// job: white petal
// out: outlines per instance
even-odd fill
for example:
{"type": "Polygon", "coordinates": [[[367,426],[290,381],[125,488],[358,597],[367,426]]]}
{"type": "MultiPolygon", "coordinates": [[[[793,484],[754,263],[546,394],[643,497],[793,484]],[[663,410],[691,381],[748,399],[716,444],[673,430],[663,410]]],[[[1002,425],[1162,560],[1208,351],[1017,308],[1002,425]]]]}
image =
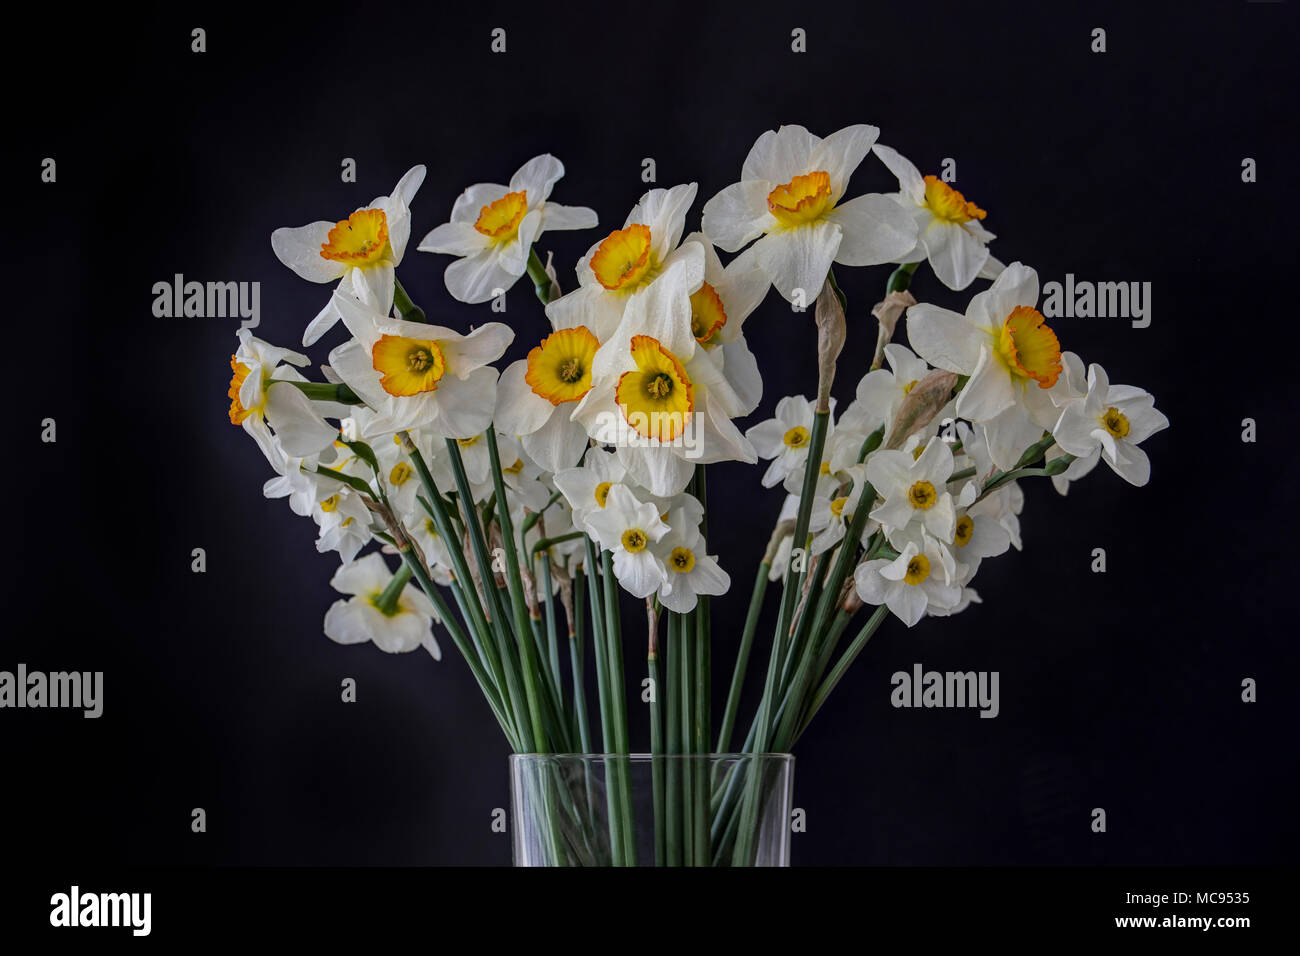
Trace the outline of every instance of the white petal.
{"type": "Polygon", "coordinates": [[[346,267],[337,261],[325,259],[321,254],[321,247],[327,240],[329,231],[337,224],[327,221],[318,221],[301,227],[286,227],[277,229],[272,233],[271,242],[274,253],[281,262],[301,277],[313,282],[324,283],[336,280],[346,271],[346,267]]]}
{"type": "Polygon", "coordinates": [[[888,196],[877,194],[866,194],[834,208],[826,218],[841,225],[843,237],[835,258],[837,262],[850,266],[867,266],[898,261],[900,257],[912,250],[917,241],[916,226],[912,216],[888,196]]]}
{"type": "Polygon", "coordinates": [[[832,202],[837,202],[844,193],[850,178],[872,147],[879,135],[879,128],[864,124],[855,124],[839,130],[822,140],[815,148],[809,161],[810,169],[825,171],[829,174],[832,190],[832,202]]]}
{"type": "Polygon", "coordinates": [[[876,143],[871,149],[889,170],[898,178],[901,192],[915,204],[924,204],[925,186],[923,177],[915,165],[892,148],[876,143]]]}
{"type": "Polygon", "coordinates": [[[420,251],[465,257],[474,255],[491,245],[491,240],[474,228],[472,222],[446,222],[427,234],[417,247],[420,251]]]}
{"type": "Polygon", "coordinates": [[[735,252],[755,238],[763,234],[775,221],[767,207],[766,198],[773,187],[770,182],[759,180],[747,180],[726,187],[710,199],[703,208],[702,229],[716,245],[729,252],[735,252]]]}
{"type": "MultiPolygon", "coordinates": [[[[525,380],[527,360],[519,360],[507,367],[500,377],[497,395],[497,405],[494,418],[496,427],[506,434],[518,436],[528,435],[545,426],[557,409],[549,401],[536,394],[525,380]]],[[[557,469],[547,468],[551,472],[557,469]]]]}
{"type": "Polygon", "coordinates": [[[508,188],[513,192],[523,190],[527,192],[528,208],[535,208],[547,200],[555,183],[565,174],[563,164],[551,154],[543,154],[530,160],[513,175],[508,188]]]}
{"type": "Polygon", "coordinates": [[[587,207],[562,205],[548,202],[541,210],[542,215],[541,226],[542,231],[553,230],[574,230],[592,228],[598,224],[598,217],[594,210],[587,207]]]}
{"type": "Polygon", "coordinates": [[[840,226],[827,221],[817,221],[807,225],[766,236],[755,245],[755,260],[785,299],[791,302],[795,301],[795,289],[802,290],[802,301],[808,307],[812,306],[823,287],[841,241],[840,226]]]}
{"type": "Polygon", "coordinates": [[[960,315],[943,308],[924,303],[909,307],[906,314],[906,325],[909,344],[918,355],[937,368],[962,374],[972,374],[978,364],[987,339],[985,334],[960,315]]]}
{"type": "Polygon", "coordinates": [[[958,224],[936,221],[918,237],[927,252],[929,261],[936,275],[944,285],[953,290],[964,290],[979,274],[988,256],[988,249],[958,224]]]}
{"type": "Polygon", "coordinates": [[[498,251],[494,245],[472,256],[459,259],[449,264],[444,275],[445,285],[450,294],[459,301],[471,304],[477,304],[491,300],[501,291],[508,290],[519,279],[501,265],[498,251]]]}
{"type": "Polygon", "coordinates": [[[315,410],[306,395],[295,386],[286,382],[270,385],[267,394],[266,412],[269,423],[275,431],[284,451],[292,457],[305,458],[316,454],[333,443],[338,438],[338,430],[327,424],[315,410]]]}
{"type": "Polygon", "coordinates": [[[810,172],[812,156],[820,140],[803,127],[798,125],[781,126],[777,131],[767,130],[759,137],[747,155],[742,170],[742,180],[762,180],[778,185],[790,182],[794,176],[810,172]]]}

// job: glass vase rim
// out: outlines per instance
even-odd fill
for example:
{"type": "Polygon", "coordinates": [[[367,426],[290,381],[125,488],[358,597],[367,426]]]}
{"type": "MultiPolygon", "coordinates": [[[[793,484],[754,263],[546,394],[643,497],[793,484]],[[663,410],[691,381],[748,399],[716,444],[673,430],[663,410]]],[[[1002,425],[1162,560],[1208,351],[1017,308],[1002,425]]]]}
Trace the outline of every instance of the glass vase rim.
{"type": "Polygon", "coordinates": [[[591,753],[565,752],[561,753],[513,753],[508,756],[511,761],[566,760],[599,760],[615,758],[624,760],[689,759],[761,759],[774,761],[791,762],[795,760],[794,754],[787,752],[721,752],[654,754],[641,752],[631,753],[597,752],[591,753]]]}

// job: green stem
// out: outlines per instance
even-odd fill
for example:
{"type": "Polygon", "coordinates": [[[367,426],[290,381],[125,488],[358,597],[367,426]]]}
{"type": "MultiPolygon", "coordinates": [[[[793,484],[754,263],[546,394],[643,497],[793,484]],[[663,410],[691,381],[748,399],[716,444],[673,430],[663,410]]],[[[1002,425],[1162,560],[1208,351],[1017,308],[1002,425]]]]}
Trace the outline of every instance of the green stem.
{"type": "Polygon", "coordinates": [[[740,697],[768,582],[770,564],[765,561],[760,564],[751,594],[748,610],[726,703],[716,749],[720,753],[726,752],[730,744],[739,707],[740,697]]]}
{"type": "Polygon", "coordinates": [[[543,305],[555,300],[561,295],[557,284],[549,276],[535,248],[530,248],[527,264],[527,272],[534,285],[536,295],[543,305]]]}
{"type": "Polygon", "coordinates": [[[413,302],[400,282],[394,277],[394,300],[393,304],[397,309],[402,319],[406,321],[424,323],[426,319],[424,311],[413,302]]]}
{"type": "Polygon", "coordinates": [[[342,383],[321,383],[273,379],[268,382],[268,386],[281,383],[291,384],[298,389],[308,398],[312,400],[334,402],[342,404],[357,405],[364,404],[363,400],[348,386],[342,383]]]}
{"type": "Polygon", "coordinates": [[[888,614],[888,606],[880,605],[874,612],[815,693],[800,726],[798,735],[802,735],[827,698],[888,614]]]}

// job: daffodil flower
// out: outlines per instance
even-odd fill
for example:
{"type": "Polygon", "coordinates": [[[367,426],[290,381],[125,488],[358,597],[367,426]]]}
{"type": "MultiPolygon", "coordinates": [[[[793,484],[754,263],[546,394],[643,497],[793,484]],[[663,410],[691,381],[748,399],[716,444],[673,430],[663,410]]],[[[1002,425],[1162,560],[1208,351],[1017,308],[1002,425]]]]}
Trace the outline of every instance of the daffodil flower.
{"type": "Polygon", "coordinates": [[[955,415],[982,424],[993,462],[1001,469],[1013,468],[1023,451],[1056,423],[1060,405],[1069,400],[1068,378],[1058,387],[1065,367],[1059,340],[1036,307],[1039,288],[1036,271],[1019,263],[1012,263],[986,291],[973,295],[964,316],[929,304],[916,304],[907,310],[907,336],[916,353],[936,367],[970,377],[957,398],[955,415]]]}
{"type": "Polygon", "coordinates": [[[876,143],[872,149],[899,182],[900,192],[891,197],[914,218],[918,233],[916,247],[896,261],[906,263],[928,260],[935,274],[946,287],[955,290],[965,289],[977,277],[996,278],[1003,266],[990,256],[987,244],[996,237],[981,225],[987,213],[950,185],[934,175],[922,176],[916,166],[892,148],[876,143]]]}
{"type": "Polygon", "coordinates": [[[837,427],[865,436],[880,427],[891,424],[900,406],[913,387],[931,371],[930,366],[902,344],[892,343],[885,346],[884,356],[889,368],[873,369],[858,382],[854,398],[841,417],[837,427]]]}
{"type": "Polygon", "coordinates": [[[680,511],[669,514],[670,530],[653,546],[666,570],[666,581],[658,591],[660,603],[670,611],[684,613],[695,609],[700,595],[717,596],[725,594],[730,586],[730,576],[718,564],[716,557],[706,554],[706,544],[695,523],[691,523],[686,515],[680,511]]]}
{"type": "Polygon", "coordinates": [[[609,491],[604,507],[587,515],[586,523],[594,532],[602,547],[611,552],[614,572],[621,586],[635,597],[644,598],[656,592],[667,583],[667,570],[651,546],[669,533],[669,526],[663,522],[654,504],[640,502],[625,485],[614,485],[609,491]]]}
{"type": "Polygon", "coordinates": [[[953,609],[961,600],[961,588],[950,583],[954,568],[951,556],[932,536],[924,535],[922,545],[909,541],[895,560],[871,559],[856,567],[854,577],[857,593],[864,602],[877,606],[883,604],[910,629],[930,610],[953,609]]]}
{"type": "Polygon", "coordinates": [[[801,395],[783,397],[776,406],[774,417],[750,427],[745,434],[760,458],[772,460],[761,479],[762,486],[770,488],[782,483],[792,474],[802,477],[811,441],[815,404],[801,395]]]}
{"type": "Polygon", "coordinates": [[[309,359],[300,353],[273,346],[253,336],[248,329],[238,331],[239,346],[231,358],[232,377],[228,392],[230,400],[229,419],[251,435],[274,467],[282,455],[303,458],[315,455],[331,445],[338,436],[338,430],[328,425],[303,392],[289,382],[306,380],[291,366],[305,366],[309,359]]]}
{"type": "Polygon", "coordinates": [[[471,304],[482,303],[511,288],[526,271],[531,248],[545,231],[586,229],[598,225],[595,211],[585,207],[570,207],[548,201],[555,183],[565,174],[562,162],[548,153],[531,159],[512,176],[509,184],[478,183],[467,188],[454,202],[450,221],[430,231],[418,245],[419,251],[454,255],[459,258],[445,269],[444,285],[455,299],[471,304]]]}
{"type": "MultiPolygon", "coordinates": [[[[809,529],[815,533],[809,547],[810,554],[817,555],[826,552],[840,543],[844,538],[848,524],[859,506],[866,487],[865,466],[854,464],[845,468],[844,477],[853,483],[847,494],[839,493],[843,486],[841,482],[836,483],[833,492],[819,494],[814,498],[811,512],[809,529]]],[[[872,518],[864,527],[861,541],[865,543],[878,527],[878,523],[872,518]]],[[[868,506],[874,503],[874,496],[868,506]]]]}
{"type": "Polygon", "coordinates": [[[436,611],[427,597],[415,585],[407,584],[395,594],[387,593],[394,576],[381,556],[373,552],[358,560],[344,563],[329,582],[335,590],[352,597],[335,602],[326,613],[323,627],[327,637],[341,644],[373,642],[379,649],[388,653],[404,653],[423,646],[435,660],[441,660],[441,651],[432,631],[432,623],[436,618],[436,611]]]}
{"type": "Polygon", "coordinates": [[[673,277],[692,268],[682,259],[668,266],[663,277],[631,300],[616,333],[599,348],[594,365],[592,386],[572,414],[598,442],[613,445],[632,479],[659,497],[683,492],[696,464],[727,460],[756,461],[753,448],[731,420],[741,414],[741,402],[706,350],[700,347],[691,330],[689,297],[682,294],[682,281],[673,277]]]}
{"type": "Polygon", "coordinates": [[[318,553],[337,552],[343,562],[350,562],[372,539],[369,511],[358,492],[345,485],[341,485],[313,507],[312,516],[320,529],[316,545],[318,553]]]}
{"type": "Polygon", "coordinates": [[[573,523],[578,529],[596,536],[587,519],[591,514],[605,508],[610,490],[616,485],[624,483],[627,479],[627,471],[615,452],[593,447],[589,449],[581,465],[555,472],[554,479],[556,487],[561,492],[572,509],[573,523]]]}
{"type": "MultiPolygon", "coordinates": [[[[402,177],[391,195],[379,197],[340,222],[318,221],[302,227],[276,229],[271,238],[273,250],[282,263],[307,280],[319,283],[339,282],[337,291],[360,300],[380,313],[387,314],[392,307],[395,284],[395,267],[401,263],[409,237],[410,227],[409,205],[425,177],[425,167],[417,164],[402,177]]],[[[332,299],[306,328],[302,343],[309,347],[334,325],[339,316],[332,299]]]]}
{"type": "Polygon", "coordinates": [[[448,328],[390,318],[336,292],[334,303],[354,338],[330,352],[330,365],[342,380],[378,414],[365,425],[365,438],[418,427],[426,428],[445,438],[471,439],[480,435],[490,425],[496,398],[497,372],[487,364],[500,358],[514,337],[512,329],[500,323],[486,323],[465,336],[448,328]]]}
{"type": "Polygon", "coordinates": [[[703,209],[703,230],[719,247],[733,253],[757,238],[753,260],[787,301],[810,305],[820,292],[833,262],[858,267],[896,261],[916,246],[916,226],[912,217],[888,196],[869,193],[841,203],[851,175],[870,150],[880,131],[874,126],[851,125],[822,140],[801,126],[794,125],[763,133],[751,149],[743,165],[741,181],[722,190],[703,209]]]}
{"type": "Polygon", "coordinates": [[[758,405],[762,396],[762,380],[755,357],[748,347],[743,330],[744,322],[762,302],[771,286],[766,274],[755,264],[751,249],[724,267],[711,241],[703,232],[696,232],[686,237],[684,244],[698,242],[704,250],[704,279],[700,287],[690,294],[692,332],[700,346],[711,354],[740,401],[741,415],[749,415],[758,405]]]}
{"type": "Polygon", "coordinates": [[[1124,480],[1136,486],[1146,485],[1150,477],[1150,461],[1139,445],[1142,441],[1169,425],[1168,418],[1154,408],[1154,397],[1134,386],[1110,385],[1103,367],[1094,363],[1089,368],[1087,393],[1084,398],[1069,405],[1063,410],[1052,434],[1061,448],[1085,462],[1072,477],[1079,477],[1094,466],[1100,457],[1124,480]]]}
{"type": "Polygon", "coordinates": [[[528,455],[547,472],[557,473],[575,465],[588,445],[587,429],[571,418],[575,405],[592,387],[592,369],[599,344],[595,336],[584,326],[555,330],[531,350],[527,358],[511,364],[502,374],[498,389],[495,421],[502,431],[519,436],[528,455]]]}
{"type": "Polygon", "coordinates": [[[622,229],[616,230],[590,248],[577,267],[578,288],[546,305],[546,313],[555,329],[585,326],[602,344],[615,332],[630,301],[661,281],[673,281],[675,291],[686,297],[699,288],[704,279],[704,250],[697,241],[679,244],[684,230],[686,212],[695,199],[697,185],[693,183],[667,189],[659,188],[648,191],[632,209],[622,229]],[[684,268],[672,268],[680,262],[684,268]]]}
{"type": "Polygon", "coordinates": [[[947,444],[938,438],[932,438],[915,458],[910,451],[879,449],[866,460],[866,477],[884,502],[869,514],[884,526],[892,543],[898,548],[914,529],[920,528],[941,541],[952,541],[956,519],[954,498],[947,489],[948,480],[953,471],[953,456],[947,444]]]}

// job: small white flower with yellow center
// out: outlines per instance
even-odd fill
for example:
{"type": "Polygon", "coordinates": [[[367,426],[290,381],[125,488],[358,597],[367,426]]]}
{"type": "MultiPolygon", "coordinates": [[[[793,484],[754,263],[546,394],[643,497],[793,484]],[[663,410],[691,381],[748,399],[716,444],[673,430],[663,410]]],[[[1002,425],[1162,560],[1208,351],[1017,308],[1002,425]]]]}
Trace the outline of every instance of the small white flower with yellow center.
{"type": "Polygon", "coordinates": [[[814,403],[800,395],[783,397],[777,404],[774,417],[751,427],[744,434],[753,445],[758,457],[772,460],[761,480],[763,487],[773,487],[784,482],[788,476],[795,475],[801,480],[810,447],[814,416],[814,403]]]}
{"type": "MultiPolygon", "coordinates": [[[[842,477],[852,482],[851,488],[845,493],[843,484],[837,481],[832,491],[819,494],[813,500],[809,529],[815,533],[809,548],[809,554],[817,555],[827,551],[839,544],[844,538],[847,527],[855,512],[861,505],[861,499],[866,487],[865,466],[854,464],[845,468],[842,477]]],[[[864,526],[862,537],[864,543],[878,527],[878,522],[869,519],[864,526]]]]}
{"type": "Polygon", "coordinates": [[[724,267],[708,237],[702,231],[688,235],[684,243],[699,242],[705,253],[704,282],[690,295],[692,332],[700,346],[708,351],[739,398],[742,416],[751,413],[762,399],[762,381],[756,359],[750,350],[743,334],[744,322],[762,302],[771,286],[766,274],[755,264],[751,249],[724,267]]]}
{"type": "Polygon", "coordinates": [[[730,586],[730,577],[717,562],[716,557],[706,554],[706,542],[696,526],[683,511],[674,511],[670,516],[671,531],[664,535],[654,547],[667,571],[665,582],[659,591],[660,603],[669,610],[682,613],[694,610],[701,595],[718,596],[726,593],[730,586]]]}
{"type": "Polygon", "coordinates": [[[585,326],[602,344],[615,332],[630,301],[658,283],[671,280],[677,293],[685,297],[699,288],[704,278],[704,250],[697,241],[678,245],[684,230],[686,212],[694,200],[698,186],[693,183],[666,189],[652,189],[645,194],[630,213],[623,228],[613,232],[591,248],[577,267],[578,288],[546,306],[546,313],[555,329],[585,326]],[[671,268],[680,262],[684,268],[671,268]]]}
{"type": "Polygon", "coordinates": [[[572,519],[575,527],[591,535],[596,536],[587,520],[590,515],[606,507],[610,490],[615,486],[627,482],[627,471],[614,452],[594,447],[589,449],[581,465],[556,472],[554,478],[556,488],[560,490],[572,510],[572,519]]]}
{"type": "Polygon", "coordinates": [[[922,176],[916,166],[892,148],[877,143],[872,149],[899,181],[900,192],[892,197],[914,217],[918,231],[916,247],[897,261],[907,263],[928,259],[935,274],[946,287],[955,290],[965,289],[979,275],[994,279],[1003,266],[991,258],[986,244],[996,237],[982,226],[987,213],[942,179],[932,175],[922,176]]]}
{"type": "Polygon", "coordinates": [[[956,518],[953,537],[947,546],[959,570],[957,575],[958,583],[964,585],[973,578],[982,560],[1005,553],[1011,545],[1011,536],[1000,520],[1001,503],[989,497],[973,504],[956,518]]]}
{"type": "Polygon", "coordinates": [[[1060,447],[1080,460],[1092,463],[1081,466],[1072,478],[1087,472],[1100,457],[1124,480],[1136,486],[1146,485],[1150,477],[1150,461],[1138,445],[1153,434],[1169,426],[1168,418],[1154,408],[1154,397],[1133,386],[1111,385],[1103,368],[1094,363],[1089,368],[1087,393],[1084,398],[1067,406],[1063,411],[1052,433],[1060,447]]]}
{"type": "Polygon", "coordinates": [[[956,399],[956,416],[983,424],[992,462],[1002,469],[1013,468],[1023,451],[1053,425],[1059,415],[1057,399],[1064,403],[1067,384],[1057,385],[1065,368],[1058,338],[1035,306],[1040,288],[1035,270],[1014,262],[995,280],[991,288],[972,297],[964,316],[929,304],[913,305],[907,312],[907,336],[916,353],[936,367],[970,377],[956,399]]]}
{"type": "Polygon", "coordinates": [[[671,529],[662,520],[654,504],[640,502],[625,485],[615,485],[609,490],[605,507],[589,514],[586,521],[604,549],[612,552],[614,572],[621,586],[635,597],[644,598],[657,591],[667,583],[667,571],[651,545],[663,538],[671,529]]]}
{"type": "Polygon", "coordinates": [[[741,402],[706,350],[701,347],[691,332],[689,300],[668,276],[688,268],[682,261],[668,267],[663,277],[632,299],[616,333],[597,351],[592,388],[580,401],[572,414],[598,442],[613,445],[632,479],[656,496],[667,497],[684,491],[696,464],[736,459],[751,463],[757,460],[752,447],[731,420],[740,414],[741,402]]]}
{"type": "Polygon", "coordinates": [[[500,323],[486,323],[465,336],[447,328],[386,317],[349,298],[336,294],[334,302],[354,338],[330,352],[330,364],[338,375],[377,415],[363,426],[365,438],[422,426],[445,438],[470,439],[481,435],[491,422],[496,399],[497,371],[488,365],[502,355],[514,337],[512,329],[500,323]]]}
{"type": "Polygon", "coordinates": [[[902,403],[915,385],[931,371],[930,366],[905,346],[898,343],[889,343],[883,353],[889,367],[871,370],[858,383],[854,399],[845,410],[838,423],[839,428],[865,437],[881,426],[890,424],[902,403]]]}
{"type": "MultiPolygon", "coordinates": [[[[361,300],[378,312],[386,314],[392,306],[395,284],[395,267],[401,263],[410,233],[410,203],[424,179],[426,168],[421,165],[412,168],[401,178],[391,195],[378,197],[369,205],[355,211],[346,219],[338,222],[318,221],[302,227],[276,229],[271,238],[273,250],[279,260],[301,277],[313,282],[326,283],[340,280],[337,291],[361,300]]],[[[339,317],[332,299],[308,326],[304,334],[303,345],[311,345],[333,326],[339,317]]]]}
{"type": "Polygon", "coordinates": [[[317,503],[312,512],[312,516],[320,528],[316,547],[319,554],[335,550],[345,563],[351,561],[371,540],[370,512],[358,493],[347,485],[340,485],[329,495],[317,503]]]}
{"type": "Polygon", "coordinates": [[[883,604],[910,629],[930,610],[954,609],[962,598],[962,588],[950,583],[954,570],[951,556],[933,537],[924,534],[921,546],[909,540],[896,559],[875,559],[862,563],[856,568],[854,577],[857,593],[864,602],[877,606],[883,604]]]}
{"type": "Polygon", "coordinates": [[[920,528],[940,541],[951,541],[955,530],[956,517],[954,500],[946,486],[953,469],[953,455],[948,445],[937,437],[929,440],[919,456],[900,450],[878,450],[867,459],[865,474],[883,503],[871,512],[871,516],[883,525],[891,542],[897,548],[920,528]]]}
{"type": "Polygon", "coordinates": [[[409,573],[404,572],[394,575],[380,555],[372,552],[359,560],[348,562],[341,566],[329,583],[336,590],[352,597],[335,602],[325,615],[324,632],[330,639],[343,644],[373,642],[379,649],[388,653],[405,653],[424,646],[435,660],[441,660],[440,649],[431,629],[437,613],[426,595],[408,581],[409,573]]]}
{"type": "Polygon", "coordinates": [[[495,421],[500,431],[519,436],[528,455],[547,472],[555,473],[574,466],[588,445],[587,429],[571,419],[575,404],[591,389],[593,364],[599,343],[585,325],[554,331],[530,351],[527,359],[512,363],[502,374],[498,389],[495,421]]]}
{"type": "Polygon", "coordinates": [[[453,255],[459,258],[448,266],[444,275],[445,286],[455,299],[471,304],[482,303],[511,288],[526,271],[531,248],[546,230],[571,230],[591,228],[598,224],[595,212],[587,207],[571,207],[549,202],[549,196],[556,182],[564,175],[563,163],[548,153],[531,159],[513,175],[508,185],[481,183],[470,186],[455,200],[450,221],[430,231],[418,245],[420,251],[453,255]]]}
{"type": "Polygon", "coordinates": [[[277,466],[280,455],[298,458],[310,457],[329,447],[338,436],[338,431],[326,423],[300,389],[288,382],[306,380],[292,366],[307,365],[306,355],[271,345],[253,336],[248,329],[238,331],[239,345],[231,360],[232,376],[228,391],[230,400],[229,417],[232,424],[240,425],[256,442],[273,466],[277,466]]]}
{"type": "Polygon", "coordinates": [[[794,125],[763,133],[751,149],[743,165],[741,182],[726,187],[704,205],[703,230],[719,247],[734,253],[756,238],[754,261],[786,300],[810,306],[820,292],[833,263],[860,267],[896,261],[916,246],[916,226],[911,216],[887,195],[868,194],[841,203],[850,176],[870,150],[880,131],[872,125],[849,126],[822,140],[801,126],[794,125]]]}

